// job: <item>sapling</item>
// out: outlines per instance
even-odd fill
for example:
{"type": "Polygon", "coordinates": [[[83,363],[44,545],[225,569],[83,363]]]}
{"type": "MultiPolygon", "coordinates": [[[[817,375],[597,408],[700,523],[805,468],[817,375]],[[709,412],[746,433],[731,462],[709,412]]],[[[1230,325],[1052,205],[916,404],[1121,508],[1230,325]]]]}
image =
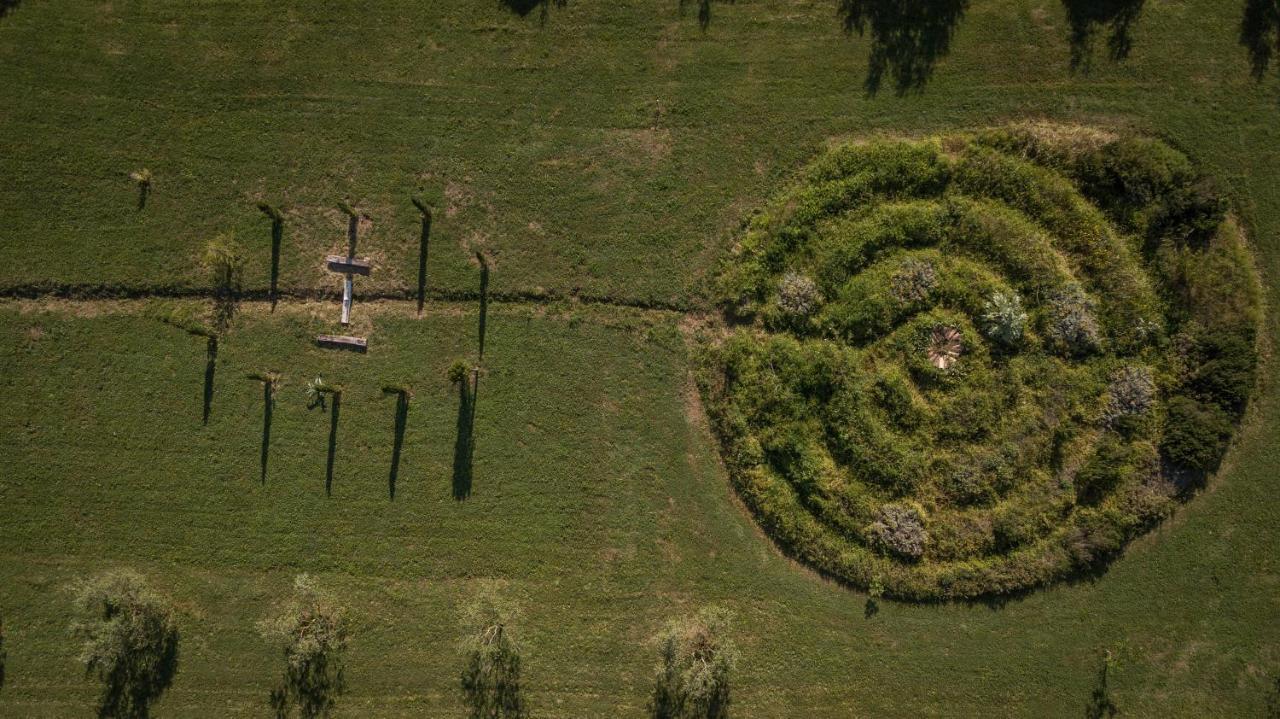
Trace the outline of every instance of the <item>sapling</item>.
{"type": "Polygon", "coordinates": [[[309,718],[330,716],[346,686],[344,658],[349,632],[344,610],[305,573],[295,577],[293,598],[276,614],[261,622],[258,627],[263,637],[278,643],[285,658],[285,667],[279,683],[270,692],[269,701],[277,717],[290,717],[296,708],[297,716],[309,718]]]}
{"type": "Polygon", "coordinates": [[[134,182],[138,189],[139,196],[138,203],[138,210],[144,209],[153,181],[153,173],[147,168],[143,167],[130,173],[129,178],[134,182]]]}

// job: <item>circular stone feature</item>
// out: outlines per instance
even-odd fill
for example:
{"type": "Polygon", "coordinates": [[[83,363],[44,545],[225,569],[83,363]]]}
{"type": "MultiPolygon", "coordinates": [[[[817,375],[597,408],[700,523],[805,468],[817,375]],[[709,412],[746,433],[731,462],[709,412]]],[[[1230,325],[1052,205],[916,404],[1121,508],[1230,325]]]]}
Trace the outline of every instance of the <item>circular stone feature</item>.
{"type": "Polygon", "coordinates": [[[735,485],[764,528],[791,554],[844,582],[914,599],[973,597],[1024,590],[1103,562],[1164,516],[1217,466],[1254,381],[1260,292],[1241,233],[1213,185],[1185,156],[1160,142],[1076,127],[1026,125],[912,141],[877,141],[836,146],[804,171],[799,181],[753,217],[718,283],[718,298],[733,322],[702,335],[698,379],[735,485]]]}

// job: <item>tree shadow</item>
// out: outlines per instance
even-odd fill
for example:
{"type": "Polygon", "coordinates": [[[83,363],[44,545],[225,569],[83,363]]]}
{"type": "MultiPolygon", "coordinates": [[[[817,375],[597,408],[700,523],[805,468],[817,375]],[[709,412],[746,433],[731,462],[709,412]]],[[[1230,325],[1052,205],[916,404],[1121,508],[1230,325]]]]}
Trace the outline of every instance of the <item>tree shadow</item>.
{"type": "Polygon", "coordinates": [[[409,406],[409,393],[406,389],[394,388],[383,388],[384,393],[395,395],[397,399],[396,404],[394,430],[393,452],[388,486],[390,499],[394,500],[396,492],[397,481],[409,406]]]}
{"type": "Polygon", "coordinates": [[[147,719],[150,715],[150,705],[164,694],[172,684],[177,672],[179,656],[178,636],[177,632],[170,632],[157,639],[159,645],[152,648],[159,656],[153,655],[151,651],[131,652],[119,662],[110,676],[106,677],[97,712],[98,717],[102,719],[110,717],[129,717],[137,719],[147,719]]]}
{"type": "Polygon", "coordinates": [[[206,342],[206,364],[204,376],[202,424],[207,425],[209,420],[214,391],[214,382],[218,349],[218,339],[216,335],[209,335],[206,342]]]}
{"type": "Polygon", "coordinates": [[[874,95],[879,91],[886,73],[891,74],[898,95],[921,90],[933,73],[937,61],[948,53],[955,28],[968,8],[969,0],[931,0],[927,2],[905,2],[901,0],[840,0],[839,10],[846,32],[856,32],[862,37],[869,29],[872,42],[868,71],[864,86],[869,95],[874,95]]]}
{"type": "Polygon", "coordinates": [[[328,442],[325,488],[326,496],[331,496],[335,462],[338,425],[342,393],[335,390],[332,394],[332,400],[330,412],[330,430],[328,442]]]}
{"type": "Polygon", "coordinates": [[[1067,13],[1070,30],[1070,67],[1073,72],[1079,70],[1088,71],[1091,65],[1093,38],[1104,24],[1109,28],[1108,44],[1108,56],[1111,61],[1118,62],[1128,58],[1132,48],[1132,28],[1141,14],[1145,0],[1062,0],[1067,13]]]}
{"type": "Polygon", "coordinates": [[[480,263],[481,268],[480,277],[480,307],[478,327],[479,358],[482,362],[484,354],[487,322],[488,291],[489,281],[489,266],[487,260],[480,252],[475,255],[480,263]]]}
{"type": "Polygon", "coordinates": [[[532,11],[536,9],[540,10],[540,21],[545,22],[548,16],[549,11],[549,7],[553,4],[558,7],[563,7],[567,5],[568,0],[501,0],[502,5],[522,18],[528,16],[532,11]]]}
{"type": "Polygon", "coordinates": [[[1111,663],[1111,657],[1110,652],[1106,652],[1103,656],[1091,695],[1085,709],[1085,719],[1109,719],[1118,713],[1118,709],[1111,696],[1108,676],[1111,663]]]}
{"type": "Polygon", "coordinates": [[[21,0],[0,0],[0,18],[2,18],[20,5],[21,0]]]}
{"type": "Polygon", "coordinates": [[[1240,43],[1248,50],[1252,76],[1256,79],[1261,80],[1269,68],[1273,55],[1280,54],[1280,3],[1275,0],[1246,0],[1240,33],[1240,43]]]}
{"type": "Polygon", "coordinates": [[[459,405],[456,424],[457,434],[454,451],[452,485],[453,496],[455,500],[463,500],[470,497],[473,477],[472,473],[474,449],[474,425],[476,402],[478,395],[478,373],[472,372],[469,379],[465,374],[457,383],[459,390],[459,405]]]}
{"type": "Polygon", "coordinates": [[[418,260],[417,305],[418,316],[422,314],[425,301],[427,263],[432,216],[429,208],[415,198],[414,203],[422,213],[420,241],[418,260]]]}

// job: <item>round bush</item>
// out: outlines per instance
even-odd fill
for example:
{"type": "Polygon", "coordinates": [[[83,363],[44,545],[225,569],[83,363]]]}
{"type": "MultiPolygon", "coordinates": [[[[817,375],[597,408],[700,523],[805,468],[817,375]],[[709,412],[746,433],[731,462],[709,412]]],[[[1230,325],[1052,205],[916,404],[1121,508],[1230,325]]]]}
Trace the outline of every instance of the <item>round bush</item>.
{"type": "Polygon", "coordinates": [[[1116,554],[1125,542],[1167,514],[1179,494],[1169,467],[1209,468],[1220,457],[1253,376],[1259,296],[1242,238],[1229,215],[1216,214],[1209,184],[1184,156],[1161,142],[1033,127],[1008,128],[915,141],[868,142],[835,147],[803,172],[799,181],[754,216],[720,278],[719,299],[735,323],[705,335],[698,376],[734,482],[767,531],[792,554],[855,586],[881,585],[890,596],[929,599],[999,594],[1039,585],[1116,554]],[[1195,197],[1195,221],[1169,219],[1195,197]],[[779,313],[805,321],[774,322],[779,313]]]}

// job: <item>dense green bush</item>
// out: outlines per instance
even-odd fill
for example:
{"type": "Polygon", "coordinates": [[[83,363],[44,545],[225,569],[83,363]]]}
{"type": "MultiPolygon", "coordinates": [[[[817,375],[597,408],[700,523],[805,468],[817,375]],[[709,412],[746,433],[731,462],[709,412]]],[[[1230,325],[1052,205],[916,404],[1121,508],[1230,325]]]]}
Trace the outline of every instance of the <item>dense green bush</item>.
{"type": "Polygon", "coordinates": [[[1259,294],[1242,237],[1207,182],[1182,154],[1157,141],[1029,126],[912,142],[872,142],[834,148],[753,219],[720,277],[719,299],[738,324],[710,340],[700,358],[699,378],[735,484],[762,524],[787,549],[825,572],[862,587],[875,580],[891,595],[920,598],[963,597],[1023,590],[1115,555],[1129,539],[1169,513],[1185,470],[1215,467],[1254,381],[1259,294]]]}
{"type": "Polygon", "coordinates": [[[1218,405],[1199,401],[1185,396],[1177,396],[1168,401],[1166,425],[1162,446],[1165,455],[1175,464],[1191,469],[1209,471],[1216,468],[1224,452],[1232,430],[1231,416],[1218,405]]]}

